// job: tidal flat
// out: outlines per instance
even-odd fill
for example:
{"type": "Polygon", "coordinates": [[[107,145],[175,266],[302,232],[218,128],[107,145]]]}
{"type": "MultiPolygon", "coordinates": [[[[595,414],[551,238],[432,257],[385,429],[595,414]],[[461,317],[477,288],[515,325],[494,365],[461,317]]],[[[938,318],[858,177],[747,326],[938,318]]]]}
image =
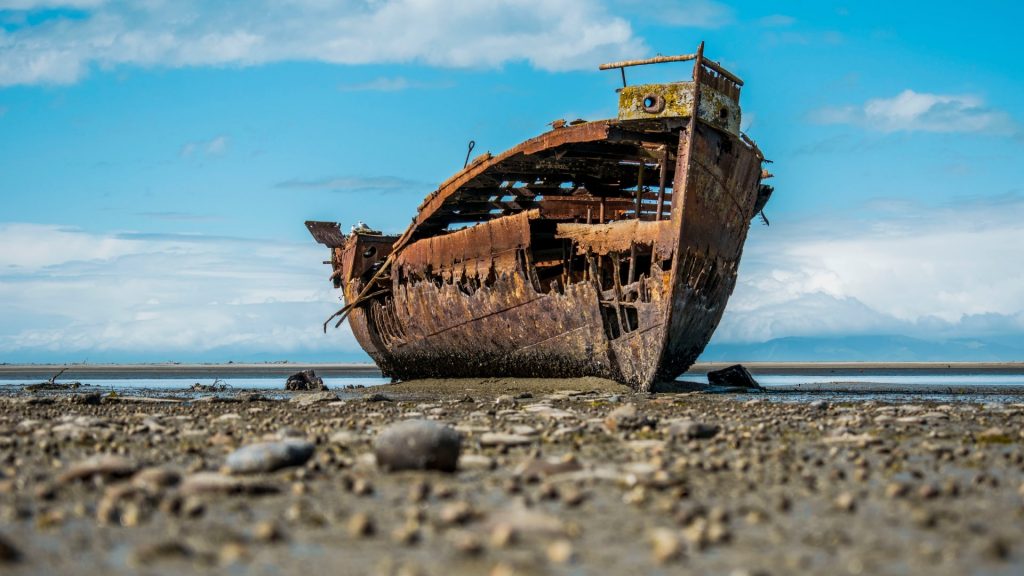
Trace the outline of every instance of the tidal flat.
{"type": "MultiPolygon", "coordinates": [[[[209,394],[179,391],[6,390],[0,398],[0,569],[10,574],[175,574],[186,572],[277,574],[677,574],[1021,574],[1024,565],[1024,400],[900,398],[817,395],[793,403],[767,393],[713,394],[698,391],[638,394],[610,381],[590,378],[571,380],[488,379],[419,381],[323,392],[227,390],[209,394]],[[457,470],[395,470],[376,458],[375,443],[383,431],[403,420],[429,421],[459,432],[457,470]]],[[[410,451],[434,451],[432,442],[409,437],[410,451]]]]}

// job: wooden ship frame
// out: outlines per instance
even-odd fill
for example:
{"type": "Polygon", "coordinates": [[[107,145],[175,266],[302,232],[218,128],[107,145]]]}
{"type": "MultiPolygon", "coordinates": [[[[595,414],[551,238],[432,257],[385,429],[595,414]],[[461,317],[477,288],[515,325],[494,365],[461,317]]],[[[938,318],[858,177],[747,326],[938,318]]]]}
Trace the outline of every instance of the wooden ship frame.
{"type": "Polygon", "coordinates": [[[750,223],[769,199],[773,188],[762,183],[764,155],[740,129],[740,78],[703,56],[703,42],[694,54],[603,64],[600,69],[622,71],[617,119],[554,124],[554,129],[499,154],[479,156],[426,197],[411,225],[399,237],[358,230],[345,236],[336,222],[306,222],[312,236],[331,250],[332,283],[342,290],[345,306],[324,323],[349,321],[355,337],[386,375],[397,379],[485,376],[556,377],[600,376],[623,382],[641,391],[682,374],[700,355],[717,327],[736,281],[738,266],[750,223]],[[691,81],[626,86],[625,68],[632,66],[693,60],[691,81]]]}

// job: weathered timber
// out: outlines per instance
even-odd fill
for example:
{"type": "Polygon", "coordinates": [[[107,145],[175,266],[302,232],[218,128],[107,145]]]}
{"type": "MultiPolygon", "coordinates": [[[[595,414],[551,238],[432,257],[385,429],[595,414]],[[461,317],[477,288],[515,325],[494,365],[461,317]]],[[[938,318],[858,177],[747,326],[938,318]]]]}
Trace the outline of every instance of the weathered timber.
{"type": "Polygon", "coordinates": [[[717,326],[736,281],[736,274],[750,222],[771,196],[771,187],[762,184],[764,157],[753,142],[740,132],[739,79],[703,56],[703,43],[694,55],[608,64],[604,68],[693,60],[691,81],[625,87],[621,91],[618,118],[578,123],[552,122],[555,128],[499,154],[478,156],[426,197],[408,229],[398,237],[356,231],[345,238],[336,223],[306,223],[315,239],[331,248],[332,279],[347,303],[337,314],[386,375],[399,378],[479,376],[608,377],[647,391],[655,381],[675,378],[695,361],[717,326]]]}

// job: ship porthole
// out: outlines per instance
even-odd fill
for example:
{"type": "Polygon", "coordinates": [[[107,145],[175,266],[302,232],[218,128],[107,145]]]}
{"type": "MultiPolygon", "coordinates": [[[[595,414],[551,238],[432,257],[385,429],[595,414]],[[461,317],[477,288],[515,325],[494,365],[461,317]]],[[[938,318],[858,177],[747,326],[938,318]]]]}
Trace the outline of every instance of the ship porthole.
{"type": "Polygon", "coordinates": [[[365,258],[371,258],[376,255],[377,250],[376,247],[370,246],[364,251],[363,256],[365,258]]]}
{"type": "Polygon", "coordinates": [[[728,109],[723,107],[720,111],[719,114],[720,120],[727,120],[729,116],[729,111],[728,109]]]}
{"type": "Polygon", "coordinates": [[[648,113],[655,114],[662,112],[665,107],[665,101],[663,97],[655,94],[651,94],[644,97],[642,104],[644,111],[648,113]]]}

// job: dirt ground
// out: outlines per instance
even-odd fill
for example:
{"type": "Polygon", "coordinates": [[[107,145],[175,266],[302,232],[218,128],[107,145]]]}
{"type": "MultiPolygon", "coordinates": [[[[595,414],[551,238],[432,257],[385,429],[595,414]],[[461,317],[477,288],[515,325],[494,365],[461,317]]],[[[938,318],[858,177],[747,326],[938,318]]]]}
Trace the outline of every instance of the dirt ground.
{"type": "Polygon", "coordinates": [[[678,392],[638,395],[614,383],[597,379],[563,380],[480,379],[420,381],[326,393],[227,392],[210,394],[152,392],[139,397],[72,391],[9,392],[0,399],[0,572],[14,574],[176,574],[185,571],[266,574],[679,574],[1024,574],[1024,403],[950,400],[870,400],[832,396],[794,402],[779,394],[678,392]],[[374,458],[374,438],[389,425],[410,418],[449,424],[461,433],[460,470],[384,472],[374,458]],[[309,460],[271,472],[226,474],[227,456],[243,445],[284,440],[312,442],[309,460]]]}

